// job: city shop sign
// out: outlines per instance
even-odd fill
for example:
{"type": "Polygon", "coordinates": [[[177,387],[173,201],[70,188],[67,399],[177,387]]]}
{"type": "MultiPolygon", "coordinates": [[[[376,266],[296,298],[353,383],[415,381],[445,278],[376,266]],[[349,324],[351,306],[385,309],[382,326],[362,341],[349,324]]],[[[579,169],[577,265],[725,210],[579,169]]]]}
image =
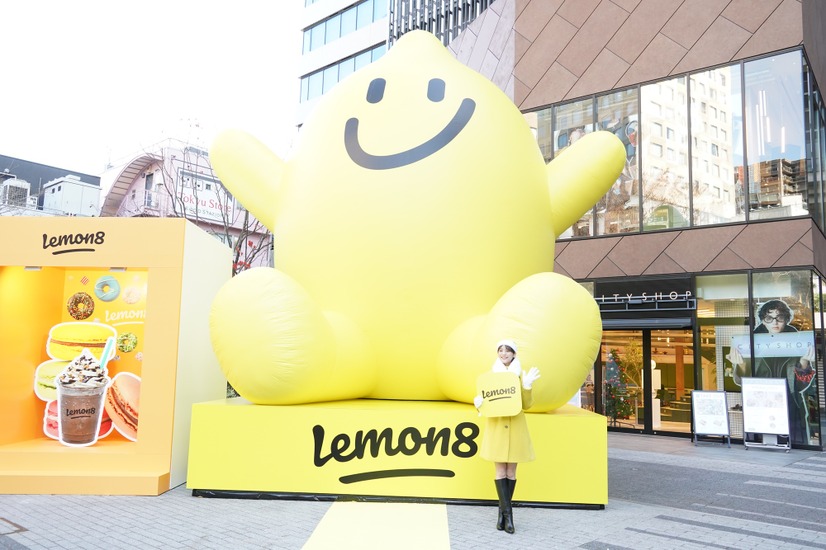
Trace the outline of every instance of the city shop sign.
{"type": "Polygon", "coordinates": [[[662,302],[676,302],[694,299],[690,278],[680,278],[678,279],[650,279],[596,283],[594,297],[597,303],[601,305],[624,304],[650,304],[662,302]]]}
{"type": "Polygon", "coordinates": [[[615,293],[611,295],[605,295],[595,296],[595,300],[600,304],[607,303],[612,303],[612,304],[624,302],[629,303],[639,303],[665,301],[683,301],[693,298],[691,291],[680,292],[676,291],[664,292],[644,292],[637,295],[630,293],[623,294],[615,293]]]}

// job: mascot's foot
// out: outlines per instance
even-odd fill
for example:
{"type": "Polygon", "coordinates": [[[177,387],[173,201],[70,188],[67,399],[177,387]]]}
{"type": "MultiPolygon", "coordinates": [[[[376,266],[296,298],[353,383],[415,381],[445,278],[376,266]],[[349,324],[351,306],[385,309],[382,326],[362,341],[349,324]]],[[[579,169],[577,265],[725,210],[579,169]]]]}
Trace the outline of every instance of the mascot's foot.
{"type": "Polygon", "coordinates": [[[270,268],[255,268],[237,275],[221,288],[213,303],[210,315],[210,331],[212,343],[220,365],[229,382],[241,396],[257,404],[294,404],[355,398],[367,395],[376,382],[376,371],[360,331],[347,318],[323,313],[300,285],[283,273],[270,268]]]}

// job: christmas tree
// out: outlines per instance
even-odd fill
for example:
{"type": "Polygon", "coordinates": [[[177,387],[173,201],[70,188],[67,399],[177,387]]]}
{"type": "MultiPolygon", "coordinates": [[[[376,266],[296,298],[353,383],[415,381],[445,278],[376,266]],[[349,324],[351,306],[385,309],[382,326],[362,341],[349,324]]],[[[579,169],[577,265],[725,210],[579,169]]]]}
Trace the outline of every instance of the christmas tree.
{"type": "Polygon", "coordinates": [[[605,414],[614,424],[619,419],[629,419],[632,413],[632,406],[628,398],[626,389],[628,380],[627,372],[621,357],[616,349],[611,349],[608,356],[608,361],[606,365],[604,389],[605,414]]]}

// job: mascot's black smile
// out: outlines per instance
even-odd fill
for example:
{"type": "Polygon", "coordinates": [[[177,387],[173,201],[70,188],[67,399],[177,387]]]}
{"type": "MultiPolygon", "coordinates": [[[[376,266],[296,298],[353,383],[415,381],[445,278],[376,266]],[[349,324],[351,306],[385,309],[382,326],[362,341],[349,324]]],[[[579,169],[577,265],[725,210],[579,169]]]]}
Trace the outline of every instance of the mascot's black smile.
{"type": "MultiPolygon", "coordinates": [[[[358,118],[350,118],[345,125],[344,139],[347,152],[352,161],[364,168],[375,170],[393,169],[414,163],[427,157],[443,148],[461,132],[470,120],[475,110],[476,104],[472,99],[464,98],[454,116],[442,130],[424,143],[404,151],[388,155],[373,155],[364,151],[359,141],[358,134],[359,122],[358,118]]],[[[383,98],[386,80],[378,78],[373,80],[368,87],[367,98],[368,103],[378,103],[383,98]]],[[[435,102],[441,101],[444,97],[445,82],[440,79],[430,79],[428,87],[428,99],[435,102]]]]}

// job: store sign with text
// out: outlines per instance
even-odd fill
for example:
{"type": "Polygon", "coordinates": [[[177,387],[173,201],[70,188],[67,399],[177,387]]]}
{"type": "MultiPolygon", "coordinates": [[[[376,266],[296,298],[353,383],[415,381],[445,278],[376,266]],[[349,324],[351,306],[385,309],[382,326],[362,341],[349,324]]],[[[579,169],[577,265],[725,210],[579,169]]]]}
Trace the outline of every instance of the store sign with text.
{"type": "Polygon", "coordinates": [[[228,195],[214,178],[182,170],[179,179],[179,199],[188,218],[205,220],[217,222],[233,222],[233,198],[228,195]]]}
{"type": "MultiPolygon", "coordinates": [[[[783,332],[774,334],[764,333],[754,333],[754,357],[801,357],[807,354],[808,348],[814,345],[813,331],[797,331],[795,332],[783,332]]],[[[751,344],[749,335],[740,335],[731,337],[733,347],[737,349],[742,357],[748,358],[751,354],[751,344]]]]}
{"type": "Polygon", "coordinates": [[[626,302],[684,301],[694,298],[690,279],[686,278],[679,279],[664,279],[638,280],[596,283],[594,297],[598,304],[608,304],[626,302]]]}
{"type": "Polygon", "coordinates": [[[690,278],[671,279],[628,280],[612,282],[596,283],[594,298],[599,306],[603,316],[618,317],[651,316],[654,310],[657,317],[664,317],[685,316],[687,311],[696,309],[696,302],[693,292],[690,278]]]}

